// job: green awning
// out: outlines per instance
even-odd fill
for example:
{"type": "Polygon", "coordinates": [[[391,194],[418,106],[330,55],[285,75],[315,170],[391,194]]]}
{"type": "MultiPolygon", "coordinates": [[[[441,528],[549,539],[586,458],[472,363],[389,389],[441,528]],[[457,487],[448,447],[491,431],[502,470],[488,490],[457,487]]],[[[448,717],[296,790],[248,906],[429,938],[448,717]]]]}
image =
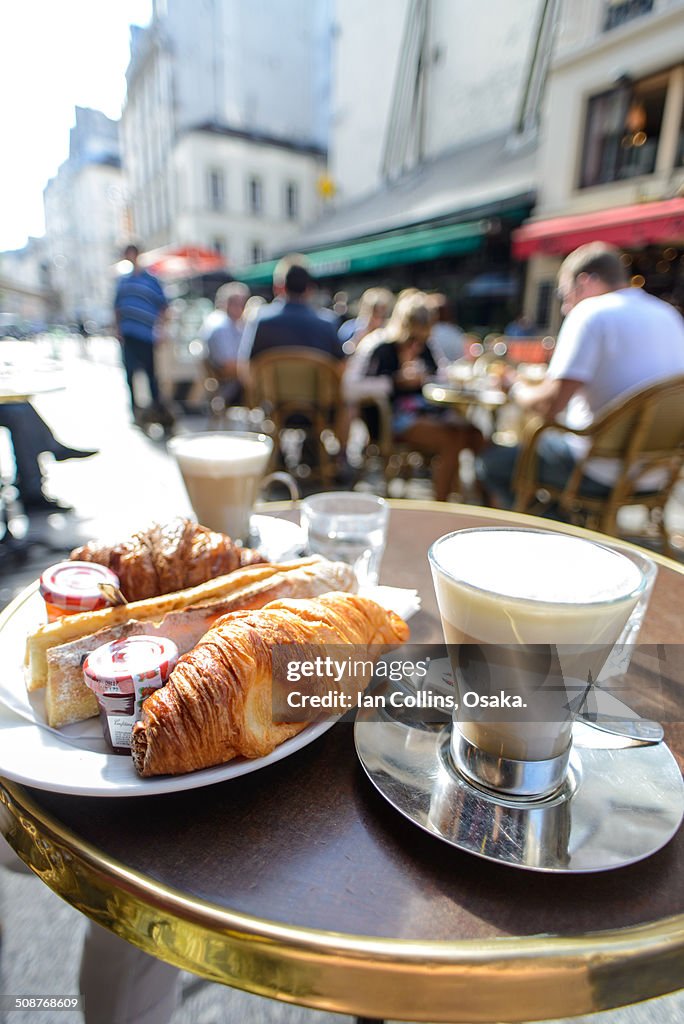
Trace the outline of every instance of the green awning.
{"type": "MultiPolygon", "coordinates": [[[[465,254],[477,250],[487,230],[488,221],[483,219],[476,221],[395,233],[313,252],[306,253],[313,277],[322,277],[342,275],[381,268],[389,265],[427,261],[446,256],[465,254]]],[[[236,279],[252,285],[270,284],[277,261],[272,260],[231,270],[236,279]]]]}

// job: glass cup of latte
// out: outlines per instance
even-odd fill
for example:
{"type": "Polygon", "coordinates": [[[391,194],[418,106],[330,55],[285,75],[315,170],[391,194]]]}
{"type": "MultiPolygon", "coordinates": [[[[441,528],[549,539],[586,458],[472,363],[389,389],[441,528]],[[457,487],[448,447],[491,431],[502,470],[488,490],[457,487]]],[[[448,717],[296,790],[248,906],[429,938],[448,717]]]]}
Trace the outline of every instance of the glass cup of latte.
{"type": "Polygon", "coordinates": [[[572,741],[573,716],[581,708],[632,613],[652,587],[654,564],[646,556],[626,557],[616,549],[554,531],[497,527],[462,530],[440,538],[432,545],[428,556],[456,687],[450,754],[457,769],[473,783],[513,798],[540,799],[556,791],[564,783],[572,741]]]}
{"type": "Polygon", "coordinates": [[[264,476],[273,448],[273,440],[263,433],[221,432],[208,432],[172,438],[168,445],[179,466],[191,504],[200,524],[228,535],[234,540],[247,543],[250,532],[250,518],[261,487],[267,482],[264,476]]]}

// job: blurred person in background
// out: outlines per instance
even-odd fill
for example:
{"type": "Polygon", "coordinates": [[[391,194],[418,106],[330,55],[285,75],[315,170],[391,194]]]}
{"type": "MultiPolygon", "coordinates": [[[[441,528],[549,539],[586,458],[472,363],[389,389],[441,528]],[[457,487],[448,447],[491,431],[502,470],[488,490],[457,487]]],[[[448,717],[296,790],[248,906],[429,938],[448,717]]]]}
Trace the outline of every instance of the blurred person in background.
{"type": "MultiPolygon", "coordinates": [[[[388,323],[386,317],[382,324],[364,333],[362,337],[356,341],[354,350],[346,362],[343,379],[343,393],[347,401],[353,406],[366,397],[376,397],[389,395],[392,389],[390,379],[382,377],[369,377],[368,372],[371,356],[377,347],[388,340],[388,323]]],[[[415,288],[407,288],[400,292],[395,302],[391,292],[386,292],[390,299],[389,308],[392,312],[392,320],[400,316],[400,311],[410,298],[424,294],[415,288]]],[[[386,290],[383,289],[369,289],[370,292],[386,290]]]]}
{"type": "Polygon", "coordinates": [[[511,337],[534,337],[537,333],[537,328],[533,321],[521,311],[514,319],[505,326],[504,331],[504,335],[511,337]]]}
{"type": "Polygon", "coordinates": [[[71,511],[71,507],[43,493],[43,477],[39,457],[44,453],[49,453],[58,461],[88,458],[98,453],[95,449],[75,449],[63,444],[56,439],[48,426],[29,402],[0,404],[0,426],[9,429],[16,469],[15,484],[21,503],[26,514],[38,512],[71,511]]]}
{"type": "MultiPolygon", "coordinates": [[[[328,355],[339,362],[341,372],[344,355],[333,324],[320,316],[311,303],[314,287],[305,259],[299,256],[284,257],[275,267],[273,280],[274,302],[260,308],[256,317],[247,324],[241,344],[239,362],[241,378],[248,387],[252,370],[251,360],[264,352],[297,348],[309,349],[328,355]]],[[[340,482],[349,475],[346,452],[350,423],[344,409],[339,408],[333,430],[340,444],[337,473],[340,482]]]]}
{"type": "Polygon", "coordinates": [[[336,359],[342,360],[343,352],[335,330],[331,323],[321,318],[311,305],[314,283],[307,267],[300,257],[286,257],[277,264],[274,273],[274,301],[260,309],[257,317],[246,325],[241,342],[239,359],[241,364],[248,364],[251,358],[269,350],[298,347],[309,348],[326,353],[336,359]]]}
{"type": "Polygon", "coordinates": [[[459,326],[455,323],[453,310],[446,295],[439,293],[430,293],[428,297],[435,316],[435,320],[430,337],[431,344],[443,355],[447,362],[453,362],[462,357],[464,353],[464,333],[459,326]]]}
{"type": "Polygon", "coordinates": [[[245,324],[250,322],[258,316],[261,308],[267,304],[266,300],[261,295],[252,295],[247,300],[243,315],[243,320],[245,324]]]}
{"type": "Polygon", "coordinates": [[[345,355],[350,355],[354,352],[361,340],[374,331],[384,326],[393,309],[394,303],[394,296],[387,288],[375,287],[366,290],[361,296],[357,316],[353,319],[345,321],[338,330],[338,337],[343,346],[345,355]]]}
{"type": "Polygon", "coordinates": [[[438,361],[429,344],[434,318],[429,296],[418,292],[398,300],[391,318],[384,330],[385,338],[372,349],[367,372],[370,378],[383,378],[389,382],[389,396],[392,407],[393,434],[398,441],[412,445],[425,454],[437,457],[432,476],[434,495],[437,500],[446,501],[451,493],[460,490],[459,459],[464,447],[478,452],[482,445],[482,436],[479,430],[457,414],[430,406],[421,393],[424,383],[438,372],[438,361]]]}
{"type": "MultiPolygon", "coordinates": [[[[519,407],[543,418],[548,424],[558,419],[572,429],[583,429],[615,398],[668,377],[684,373],[684,320],[670,305],[638,288],[630,286],[618,250],[600,241],[579,247],[565,259],[559,271],[558,288],[564,319],[545,379],[539,384],[513,383],[510,395],[519,407]]],[[[588,452],[588,439],[550,430],[543,434],[537,449],[539,482],[563,488],[578,462],[588,452]]],[[[512,507],[514,500],[511,485],[520,448],[491,443],[477,461],[477,474],[483,488],[501,507],[512,507]]],[[[583,494],[599,497],[606,496],[619,475],[618,460],[598,459],[589,461],[582,483],[583,494]]],[[[644,478],[641,489],[647,489],[648,481],[644,478]]]]}
{"type": "Polygon", "coordinates": [[[173,416],[161,401],[154,360],[154,349],[169,305],[158,279],[139,265],[139,248],[135,245],[127,245],[122,257],[132,265],[131,271],[120,278],[115,293],[114,307],[117,335],[121,345],[123,362],[129,389],[134,422],[138,425],[155,419],[165,427],[173,427],[173,416]],[[137,405],[134,388],[134,374],[140,370],[147,376],[153,409],[144,411],[137,405]]]}
{"type": "Polygon", "coordinates": [[[205,346],[209,366],[220,382],[220,392],[226,403],[230,405],[235,404],[240,400],[242,388],[238,375],[238,357],[245,324],[244,315],[246,304],[251,294],[247,286],[238,282],[232,282],[219,287],[215,297],[215,308],[204,320],[200,328],[199,337],[205,346]]]}

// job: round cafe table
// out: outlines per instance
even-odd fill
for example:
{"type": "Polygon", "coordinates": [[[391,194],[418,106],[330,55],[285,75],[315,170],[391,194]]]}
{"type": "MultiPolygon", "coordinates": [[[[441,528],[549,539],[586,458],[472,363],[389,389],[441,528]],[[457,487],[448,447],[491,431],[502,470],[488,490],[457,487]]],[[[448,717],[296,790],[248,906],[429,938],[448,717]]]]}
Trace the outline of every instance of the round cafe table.
{"type": "MultiPolygon", "coordinates": [[[[306,747],[278,763],[248,775],[203,789],[135,799],[86,798],[40,791],[0,779],[0,826],[11,844],[47,885],[85,914],[156,956],[205,978],[292,1003],[376,1019],[470,1022],[518,1021],[580,1014],[644,1000],[679,988],[684,950],[684,829],[659,853],[635,865],[604,873],[552,875],[510,869],[463,853],[404,821],[371,786],[355,754],[352,723],[344,720],[306,747]]],[[[393,502],[382,583],[419,589],[424,604],[411,621],[412,642],[441,643],[441,630],[426,557],[428,546],[446,531],[479,525],[518,524],[597,536],[525,516],[426,502],[393,502]]],[[[640,642],[673,644],[680,635],[684,587],[683,567],[659,557],[660,570],[640,642]]],[[[684,759],[683,727],[669,724],[666,739],[681,763],[684,759]]]]}
{"type": "Polygon", "coordinates": [[[440,407],[454,407],[466,410],[478,407],[494,414],[508,401],[506,394],[500,389],[494,387],[478,388],[432,382],[423,385],[422,393],[424,398],[433,405],[440,407]]]}

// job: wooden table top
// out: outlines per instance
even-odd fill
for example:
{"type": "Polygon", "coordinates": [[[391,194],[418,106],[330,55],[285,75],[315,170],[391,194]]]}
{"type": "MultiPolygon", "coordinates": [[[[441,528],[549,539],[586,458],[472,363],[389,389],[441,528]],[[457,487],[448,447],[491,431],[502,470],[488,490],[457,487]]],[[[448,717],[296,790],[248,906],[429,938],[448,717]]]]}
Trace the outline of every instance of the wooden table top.
{"type": "MultiPolygon", "coordinates": [[[[588,1012],[657,995],[678,987],[676,963],[684,948],[684,829],[658,854],[634,866],[601,874],[560,876],[517,871],[472,857],[409,825],[380,797],[366,777],[355,754],[352,722],[345,719],[309,746],[274,765],[235,780],[199,790],[146,798],[112,800],[66,796],[3,783],[0,824],[12,843],[45,881],[81,910],[152,952],[204,976],[290,1001],[367,1016],[436,1020],[516,1020],[588,1012]]],[[[443,642],[426,554],[431,542],[450,530],[505,522],[558,528],[544,521],[461,506],[396,501],[392,511],[381,582],[420,590],[423,609],[410,621],[412,643],[443,642]]],[[[680,635],[684,576],[675,564],[663,559],[641,639],[643,643],[671,643],[680,635]]],[[[681,726],[669,726],[667,741],[684,763],[684,737],[681,726]]]]}

